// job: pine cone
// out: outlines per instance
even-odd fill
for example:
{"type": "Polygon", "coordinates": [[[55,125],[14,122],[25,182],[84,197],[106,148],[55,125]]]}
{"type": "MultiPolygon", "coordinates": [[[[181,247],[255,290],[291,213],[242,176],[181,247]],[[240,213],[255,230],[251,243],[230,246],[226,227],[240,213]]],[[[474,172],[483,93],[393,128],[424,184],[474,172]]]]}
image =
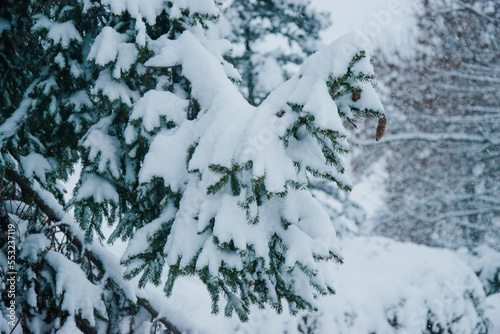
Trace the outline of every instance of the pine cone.
{"type": "Polygon", "coordinates": [[[384,135],[385,130],[386,126],[386,119],[385,114],[379,119],[376,133],[376,138],[375,136],[376,141],[379,141],[384,135]]]}
{"type": "Polygon", "coordinates": [[[361,92],[363,91],[359,90],[354,90],[352,93],[352,99],[354,102],[358,101],[361,97],[361,92]]]}

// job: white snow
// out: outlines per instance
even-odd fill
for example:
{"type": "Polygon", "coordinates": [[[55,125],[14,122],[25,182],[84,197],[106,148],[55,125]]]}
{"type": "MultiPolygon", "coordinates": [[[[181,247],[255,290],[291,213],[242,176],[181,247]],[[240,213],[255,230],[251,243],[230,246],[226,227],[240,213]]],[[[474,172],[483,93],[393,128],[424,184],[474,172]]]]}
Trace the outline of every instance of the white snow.
{"type": "Polygon", "coordinates": [[[31,234],[26,237],[23,243],[21,251],[19,255],[20,258],[25,259],[32,263],[37,263],[37,257],[50,247],[50,242],[44,234],[31,234]]]}
{"type": "Polygon", "coordinates": [[[219,13],[218,9],[217,9],[215,1],[207,0],[175,0],[177,1],[172,1],[173,5],[170,10],[170,14],[173,18],[177,18],[181,17],[182,10],[188,9],[191,14],[194,13],[213,15],[218,15],[219,13]]]}
{"type": "Polygon", "coordinates": [[[110,182],[104,178],[91,174],[84,174],[82,177],[82,183],[78,189],[77,193],[74,197],[74,201],[80,201],[89,198],[93,198],[94,202],[101,203],[105,201],[109,201],[113,203],[118,204],[119,200],[119,196],[118,194],[110,182]]]}
{"type": "MultiPolygon", "coordinates": [[[[170,235],[164,249],[169,266],[179,261],[182,270],[198,254],[197,269],[207,267],[212,275],[216,276],[223,263],[242,269],[242,259],[216,248],[214,242],[232,242],[239,250],[251,246],[266,265],[270,265],[268,240],[275,234],[281,238],[287,247],[285,263],[290,274],[286,282],[301,297],[312,302],[312,297],[318,293],[308,284],[311,279],[320,290],[332,285],[332,276],[327,275],[328,270],[320,268],[314,258],[330,258],[331,254],[341,258],[335,231],[326,212],[307,191],[286,188],[290,180],[307,184],[306,166],[336,178],[340,182],[348,184],[350,180],[333,166],[327,165],[316,139],[303,130],[298,141],[292,138],[287,149],[281,139],[287,129],[304,113],[312,113],[320,129],[327,128],[346,134],[336,107],[327,90],[327,81],[330,75],[337,76],[344,74],[350,61],[358,51],[350,36],[344,37],[312,56],[301,68],[298,74],[277,89],[257,108],[250,106],[227,77],[221,59],[205,47],[210,44],[196,27],[190,31],[186,31],[175,40],[162,40],[163,46],[160,53],[144,65],[154,67],[182,66],[183,75],[192,83],[192,95],[202,107],[196,120],[188,121],[179,116],[178,127],[160,131],[153,139],[140,173],[140,182],[148,182],[155,176],[163,178],[166,185],[183,194],[170,235]],[[212,164],[231,170],[237,164],[244,164],[249,160],[253,161],[252,170],[239,176],[247,179],[264,177],[266,190],[270,192],[289,192],[284,199],[276,198],[269,199],[257,210],[253,208],[252,215],[260,217],[257,225],[250,225],[241,204],[251,191],[243,188],[238,196],[222,191],[216,194],[207,194],[207,190],[224,176],[206,168],[212,164]],[[186,172],[187,147],[197,144],[188,167],[189,171],[196,171],[201,177],[186,172]],[[296,267],[305,264],[314,273],[320,271],[326,274],[310,278],[296,267]],[[291,208],[297,211],[289,216],[291,226],[285,229],[280,225],[281,218],[291,208]],[[214,218],[213,236],[202,232],[214,218]],[[290,103],[306,106],[302,112],[292,110],[290,103]],[[298,174],[294,161],[304,165],[298,174]],[[275,116],[279,112],[283,112],[282,117],[275,116]]],[[[159,126],[159,115],[169,115],[169,110],[162,106],[162,98],[175,98],[171,93],[150,92],[134,108],[133,119],[143,118],[143,127],[150,131],[159,126]]],[[[365,87],[368,107],[383,110],[379,99],[374,93],[373,86],[365,87]]],[[[354,70],[372,74],[373,70],[366,56],[354,70]]],[[[128,142],[135,141],[138,131],[129,127],[126,133],[128,142]]],[[[179,109],[174,105],[174,115],[185,113],[186,103],[180,99],[179,109]]],[[[144,239],[147,234],[140,233],[136,240],[144,239]]],[[[140,244],[127,254],[136,253],[140,244]]],[[[346,148],[348,142],[341,142],[346,148]]]]}
{"type": "Polygon", "coordinates": [[[113,80],[109,71],[102,71],[99,76],[95,83],[92,93],[96,94],[100,92],[105,96],[109,98],[111,102],[119,100],[129,106],[132,106],[132,102],[137,100],[139,97],[137,92],[131,90],[127,85],[122,82],[118,82],[113,80]]]}
{"type": "Polygon", "coordinates": [[[82,318],[87,319],[92,327],[96,321],[94,314],[94,309],[99,312],[102,316],[106,317],[107,315],[105,306],[101,299],[102,292],[100,288],[88,281],[85,274],[82,270],[79,265],[71,261],[61,254],[53,251],[48,251],[44,257],[56,272],[56,293],[62,296],[62,309],[67,311],[71,317],[81,313],[82,318]]]}
{"type": "Polygon", "coordinates": [[[103,28],[99,35],[96,38],[90,50],[88,57],[89,60],[95,60],[96,64],[103,66],[110,62],[113,62],[116,58],[118,54],[118,48],[119,44],[125,42],[128,37],[124,34],[119,33],[111,27],[108,26],[103,28]]]}
{"type": "MultiPolygon", "coordinates": [[[[146,2],[141,0],[103,0],[102,3],[109,6],[112,12],[116,14],[120,14],[126,11],[133,17],[141,19],[144,18],[149,25],[154,25],[156,21],[156,17],[160,14],[162,10],[167,9],[170,17],[175,18],[181,18],[183,10],[188,10],[191,14],[195,13],[213,15],[217,15],[218,11],[215,2],[211,0],[177,0],[169,1],[173,4],[169,9],[163,0],[150,0],[146,2]]],[[[91,7],[87,4],[87,8],[91,7]]]]}
{"type": "Polygon", "coordinates": [[[33,189],[46,205],[51,208],[54,213],[57,217],[63,217],[65,212],[64,208],[54,196],[52,193],[42,188],[39,183],[35,180],[32,186],[33,189]]]}
{"type": "Polygon", "coordinates": [[[100,121],[90,128],[87,134],[83,139],[83,146],[89,149],[89,159],[94,160],[98,159],[98,172],[102,174],[107,170],[109,170],[112,176],[119,179],[120,173],[119,167],[120,163],[120,158],[119,153],[120,145],[119,140],[109,135],[105,132],[113,121],[113,116],[109,116],[101,119],[100,121]]]}
{"type": "Polygon", "coordinates": [[[20,124],[25,120],[27,116],[27,112],[33,101],[28,98],[22,100],[19,106],[10,117],[1,124],[0,125],[0,146],[3,146],[6,140],[7,140],[16,133],[20,124]]]}
{"type": "Polygon", "coordinates": [[[36,22],[31,29],[34,31],[45,29],[49,30],[48,31],[48,38],[52,40],[56,44],[60,44],[64,48],[68,48],[71,41],[74,40],[81,42],[82,38],[78,31],[75,27],[72,21],[68,21],[61,23],[52,21],[45,16],[39,14],[34,16],[36,22]]]}
{"type": "Polygon", "coordinates": [[[139,254],[147,250],[149,245],[149,239],[161,226],[163,224],[169,221],[173,218],[175,214],[175,210],[171,204],[165,208],[160,216],[156,219],[143,227],[136,230],[132,238],[128,243],[127,247],[122,257],[121,261],[125,261],[134,255],[139,254]]]}
{"type": "Polygon", "coordinates": [[[175,193],[184,186],[184,180],[187,174],[185,166],[186,156],[187,150],[196,139],[196,128],[190,124],[175,131],[162,131],[156,135],[152,142],[148,153],[145,158],[144,163],[139,176],[139,182],[143,183],[151,180],[155,175],[163,178],[166,185],[168,184],[175,193]]]}
{"type": "Polygon", "coordinates": [[[492,282],[500,282],[500,252],[486,245],[482,245],[471,250],[463,249],[458,250],[457,253],[460,257],[464,258],[466,263],[474,270],[483,284],[487,293],[491,293],[495,292],[492,288],[492,282]]]}
{"type": "Polygon", "coordinates": [[[481,321],[474,304],[474,299],[481,303],[485,297],[481,284],[472,270],[465,265],[451,251],[431,248],[412,244],[395,242],[389,239],[373,237],[359,237],[345,240],[343,250],[346,263],[339,268],[337,283],[337,296],[331,299],[330,307],[323,307],[332,315],[324,314],[331,320],[324,324],[324,333],[327,328],[338,333],[366,333],[370,332],[385,333],[420,333],[426,331],[428,311],[436,322],[448,326],[454,333],[477,333],[476,324],[481,321]],[[396,331],[387,321],[396,318],[399,325],[396,331]]]}
{"type": "Polygon", "coordinates": [[[54,60],[59,66],[62,70],[66,65],[66,62],[62,53],[58,53],[58,54],[54,59],[54,60]]]}
{"type": "Polygon", "coordinates": [[[82,90],[73,94],[68,100],[67,104],[69,105],[73,105],[73,110],[77,112],[81,111],[83,107],[90,107],[92,106],[92,102],[89,97],[86,91],[82,90]]]}
{"type": "MultiPolygon", "coordinates": [[[[190,101],[181,98],[170,92],[166,91],[150,90],[135,104],[134,109],[130,117],[131,120],[142,119],[142,125],[146,131],[151,132],[161,126],[161,117],[164,116],[167,121],[172,121],[178,125],[186,118],[186,111],[190,101]]],[[[132,139],[126,142],[131,143],[132,139]]]]}
{"type": "MultiPolygon", "coordinates": [[[[228,77],[239,78],[238,72],[220,56],[232,47],[225,41],[208,40],[199,27],[192,27],[174,40],[147,41],[145,22],[154,25],[157,16],[166,6],[163,0],[103,0],[113,13],[119,14],[127,10],[136,18],[136,43],[143,46],[150,41],[159,52],[145,66],[158,67],[182,65],[183,75],[192,82],[192,95],[203,107],[197,120],[189,121],[185,116],[190,104],[186,97],[154,89],[141,97],[118,79],[137,59],[137,48],[112,27],[104,27],[91,48],[88,58],[103,66],[114,63],[113,70],[102,71],[92,93],[101,92],[112,101],[120,101],[134,108],[130,120],[142,120],[140,129],[129,125],[125,134],[127,144],[131,144],[140,136],[154,136],[140,173],[140,183],[160,176],[172,190],[184,193],[179,210],[168,204],[159,218],[137,230],[122,257],[123,261],[146,250],[149,238],[162,224],[176,218],[165,247],[168,264],[175,264],[181,257],[181,268],[200,252],[196,265],[198,269],[207,267],[215,277],[223,264],[242,269],[242,259],[238,254],[225,255],[215,246],[214,237],[220,242],[232,242],[239,250],[251,245],[268,267],[269,237],[274,234],[280,236],[288,247],[285,262],[297,294],[310,301],[319,292],[313,290],[306,276],[295,268],[297,263],[306,265],[319,275],[312,280],[321,289],[335,285],[336,295],[318,299],[319,313],[292,317],[286,313],[277,316],[273,310],[253,308],[249,323],[240,323],[236,316],[210,315],[210,298],[204,286],[196,277],[178,278],[172,297],[167,300],[160,288],[146,287],[145,291],[134,291],[135,280],[128,282],[122,279],[123,270],[105,246],[95,243],[88,246],[106,267],[105,277],[116,281],[130,300],[136,301],[136,294],[147,297],[156,309],[182,330],[191,333],[296,333],[304,316],[316,323],[316,333],[421,333],[426,331],[429,316],[438,332],[437,323],[456,333],[478,333],[485,328],[481,316],[488,318],[490,333],[500,331],[500,293],[485,296],[485,288],[492,277],[498,277],[499,252],[482,246],[470,254],[465,251],[454,252],[374,237],[345,237],[341,250],[328,214],[308,191],[287,189],[286,182],[290,180],[307,183],[306,171],[297,172],[294,162],[328,173],[345,184],[350,184],[349,177],[328,166],[315,140],[304,131],[285,148],[280,138],[297,118],[287,102],[304,105],[304,111],[313,115],[318,126],[347,134],[337,111],[348,99],[332,102],[325,83],[329,75],[342,75],[359,46],[371,49],[383,45],[384,53],[406,45],[405,51],[410,53],[415,22],[407,13],[416,9],[409,0],[341,2],[337,0],[314,0],[318,7],[333,9],[334,26],[322,35],[326,42],[351,31],[310,58],[292,79],[278,87],[283,78],[277,75],[273,61],[263,61],[261,73],[267,74],[264,89],[277,89],[257,109],[247,104],[228,77]],[[215,195],[208,195],[206,189],[223,177],[207,168],[212,163],[231,169],[250,160],[254,162],[251,170],[243,174],[247,179],[265,177],[266,190],[273,192],[289,191],[285,198],[273,197],[257,209],[255,204],[250,211],[253,218],[259,215],[259,223],[251,226],[241,205],[249,189],[242,189],[238,197],[226,189],[215,195]],[[313,256],[329,257],[330,253],[344,257],[345,264],[340,266],[315,261],[313,256]],[[186,150],[195,143],[198,147],[186,169],[186,150]],[[175,122],[176,128],[158,131],[163,120],[175,122]],[[202,233],[213,217],[215,221],[213,236],[202,233]],[[282,216],[291,224],[286,230],[278,223],[282,216]]],[[[89,282],[79,266],[60,254],[49,250],[45,257],[57,274],[56,292],[62,296],[63,307],[70,315],[58,333],[79,333],[73,317],[78,314],[95,325],[94,308],[105,316],[100,287],[89,282]]],[[[98,172],[120,178],[119,142],[105,131],[113,120],[109,117],[100,120],[80,143],[89,150],[89,159],[98,159],[98,172]]],[[[118,194],[109,179],[84,172],[75,200],[92,198],[99,204],[105,200],[118,203],[118,194]]],[[[384,181],[385,165],[374,165],[377,175],[358,184],[352,196],[371,217],[382,203],[381,195],[374,190],[384,181]]],[[[56,23],[39,14],[33,30],[47,29],[49,38],[66,49],[72,40],[83,40],[72,22],[56,23]]],[[[193,13],[216,15],[218,10],[213,0],[175,0],[167,10],[172,18],[181,18],[184,8],[193,13]]],[[[26,176],[36,175],[43,184],[51,165],[41,154],[32,153],[19,159],[26,176]]],[[[0,125],[0,145],[14,135],[32,102],[26,98],[8,120],[0,125]]],[[[19,257],[33,261],[51,245],[44,235],[33,234],[26,239],[19,257]]],[[[63,221],[70,220],[74,231],[79,230],[55,198],[35,182],[34,188],[63,221]]],[[[353,105],[359,108],[384,109],[371,85],[363,85],[363,98],[353,105]]],[[[80,91],[69,98],[67,103],[75,106],[75,112],[93,104],[86,92],[80,91]]],[[[371,74],[373,69],[367,60],[354,67],[355,71],[371,74]]],[[[43,83],[46,95],[58,87],[52,78],[43,83]]],[[[79,65],[70,64],[74,76],[83,74],[79,65]]],[[[62,67],[66,61],[60,53],[55,61],[62,67]]],[[[0,34],[10,26],[0,19],[0,34]]],[[[9,327],[0,316],[0,331],[9,327]]],[[[350,232],[356,233],[358,227],[349,225],[350,232]]],[[[347,149],[347,140],[340,142],[347,149]]]]}
{"type": "Polygon", "coordinates": [[[144,17],[148,23],[152,25],[156,22],[156,18],[161,12],[164,7],[164,1],[160,0],[151,0],[146,2],[139,0],[105,0],[101,2],[105,5],[109,5],[112,12],[116,14],[121,14],[126,11],[133,17],[144,17]]]}
{"type": "Polygon", "coordinates": [[[34,152],[32,152],[26,156],[21,156],[20,159],[21,164],[24,171],[24,175],[32,180],[33,175],[37,176],[40,180],[42,184],[46,184],[46,172],[52,171],[52,167],[48,160],[42,155],[34,152]]]}
{"type": "Polygon", "coordinates": [[[133,282],[125,280],[123,277],[124,273],[124,268],[120,265],[119,258],[114,255],[107,247],[102,245],[98,242],[94,242],[90,247],[93,254],[102,262],[103,268],[105,268],[105,272],[102,281],[105,282],[108,278],[112,280],[121,288],[125,295],[130,301],[135,302],[137,301],[133,282]]]}
{"type": "Polygon", "coordinates": [[[486,318],[490,320],[489,327],[489,333],[500,333],[500,293],[496,293],[487,297],[485,303],[484,310],[485,308],[485,314],[486,318]]]}
{"type": "Polygon", "coordinates": [[[57,330],[57,333],[62,334],[85,334],[82,332],[77,328],[75,320],[73,316],[71,316],[67,318],[65,322],[61,328],[57,330]]]}
{"type": "Polygon", "coordinates": [[[126,43],[128,35],[119,33],[111,27],[104,27],[101,32],[96,38],[90,50],[88,57],[89,60],[94,60],[99,65],[103,66],[111,62],[116,62],[114,66],[113,73],[113,78],[120,78],[122,72],[128,72],[130,68],[136,61],[138,53],[136,46],[132,43],[126,43]]]}

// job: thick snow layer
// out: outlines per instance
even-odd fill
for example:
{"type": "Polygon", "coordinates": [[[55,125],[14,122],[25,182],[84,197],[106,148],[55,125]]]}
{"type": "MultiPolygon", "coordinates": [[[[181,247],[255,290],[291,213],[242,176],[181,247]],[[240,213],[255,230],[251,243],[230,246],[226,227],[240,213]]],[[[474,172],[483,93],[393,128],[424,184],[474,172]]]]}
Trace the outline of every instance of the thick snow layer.
{"type": "MultiPolygon", "coordinates": [[[[332,100],[328,87],[330,78],[344,76],[352,60],[360,51],[350,36],[345,36],[312,56],[303,65],[298,74],[279,87],[257,108],[250,106],[227,76],[220,53],[226,46],[212,43],[196,27],[183,33],[174,40],[162,39],[155,41],[158,54],[146,62],[146,67],[164,67],[181,66],[183,75],[192,83],[189,103],[170,93],[150,92],[140,100],[133,112],[132,119],[142,119],[141,129],[133,122],[125,133],[128,143],[134,143],[140,135],[150,139],[142,130],[150,132],[161,125],[161,117],[175,122],[177,126],[151,134],[151,143],[140,172],[139,182],[146,183],[157,177],[162,178],[166,186],[183,195],[164,249],[169,266],[179,263],[181,270],[194,260],[198,271],[206,267],[212,276],[219,276],[224,265],[242,271],[244,263],[260,258],[266,268],[270,268],[270,241],[274,237],[285,245],[283,281],[301,298],[314,305],[313,297],[325,292],[332,287],[333,274],[318,263],[318,259],[341,258],[335,232],[328,215],[311,194],[299,186],[308,184],[308,170],[332,178],[344,186],[350,183],[343,166],[328,163],[322,150],[328,147],[335,159],[341,161],[341,155],[333,145],[348,149],[347,141],[341,137],[333,143],[318,136],[330,131],[346,136],[336,101],[332,100]],[[260,183],[268,195],[259,206],[250,182],[260,183]],[[180,116],[188,112],[195,101],[201,107],[193,121],[180,116]],[[252,253],[219,250],[221,244],[233,245],[237,250],[252,249],[252,253]],[[174,103],[172,110],[162,107],[164,99],[174,103]],[[222,184],[219,189],[213,190],[217,184],[222,184]],[[193,154],[188,157],[188,147],[193,154]],[[283,137],[288,138],[285,146],[283,137]]],[[[366,86],[358,106],[383,112],[383,108],[372,86],[366,86]]],[[[361,57],[358,63],[351,69],[354,74],[373,75],[369,57],[361,57]]],[[[143,240],[159,226],[145,226],[134,240],[143,240]]],[[[144,245],[135,242],[127,252],[128,257],[138,251],[144,251],[144,245]]],[[[274,291],[271,273],[261,280],[274,291]]]]}
{"type": "Polygon", "coordinates": [[[85,107],[90,107],[92,106],[92,102],[86,91],[82,90],[73,94],[68,100],[67,105],[72,105],[72,107],[75,112],[79,112],[85,107]]]}
{"type": "Polygon", "coordinates": [[[161,12],[164,8],[164,0],[150,0],[146,2],[141,0],[104,0],[101,2],[105,5],[109,5],[112,12],[116,14],[121,14],[126,11],[133,17],[144,17],[148,23],[152,25],[156,22],[156,18],[161,12]]]}
{"type": "Polygon", "coordinates": [[[51,171],[52,167],[48,160],[42,155],[37,153],[32,152],[26,156],[21,156],[20,161],[24,171],[25,176],[31,179],[34,175],[38,177],[44,185],[46,181],[46,172],[51,171]]]}
{"type": "Polygon", "coordinates": [[[90,50],[88,57],[89,60],[94,60],[96,64],[103,66],[110,62],[113,62],[116,58],[118,54],[118,48],[119,44],[125,42],[127,39],[127,35],[119,33],[111,27],[104,27],[95,40],[90,50]]]}
{"type": "Polygon", "coordinates": [[[119,196],[113,186],[109,181],[102,177],[97,176],[93,174],[85,174],[82,178],[82,182],[79,188],[77,193],[74,198],[75,201],[80,201],[89,198],[93,198],[94,202],[99,203],[109,201],[117,204],[119,201],[119,196]]]}
{"type": "Polygon", "coordinates": [[[59,329],[57,331],[58,334],[85,334],[82,332],[77,328],[75,320],[73,316],[71,316],[67,318],[63,326],[59,329]]]}
{"type": "Polygon", "coordinates": [[[101,299],[102,292],[100,288],[88,281],[85,274],[82,270],[79,265],[71,261],[61,254],[53,251],[48,251],[45,256],[46,259],[56,272],[56,293],[63,296],[62,305],[62,309],[67,311],[71,317],[81,313],[82,318],[87,319],[93,327],[96,320],[94,314],[94,309],[99,312],[101,316],[107,317],[106,309],[101,299]]]}
{"type": "Polygon", "coordinates": [[[92,46],[88,56],[88,60],[94,60],[96,64],[103,66],[111,62],[116,62],[114,66],[113,75],[114,78],[120,78],[122,72],[128,72],[130,68],[136,61],[138,54],[136,46],[132,43],[126,43],[127,39],[127,35],[118,33],[117,31],[110,27],[104,27],[101,32],[96,38],[92,46]]]}
{"type": "Polygon", "coordinates": [[[450,251],[411,244],[396,242],[389,239],[373,237],[369,238],[360,237],[345,240],[344,249],[345,264],[339,268],[337,283],[337,296],[327,302],[329,306],[324,308],[321,316],[325,318],[325,324],[321,333],[331,331],[339,333],[393,333],[419,333],[425,331],[429,313],[435,329],[438,324],[454,333],[478,333],[477,325],[481,322],[475,303],[483,303],[485,296],[481,284],[472,270],[450,251]],[[392,327],[389,321],[398,325],[392,327]]]}
{"type": "MultiPolygon", "coordinates": [[[[172,121],[178,126],[185,118],[185,111],[190,101],[183,99],[168,91],[164,91],[150,90],[135,104],[134,109],[130,118],[132,120],[142,119],[141,123],[143,127],[148,133],[160,127],[161,123],[161,118],[165,117],[166,121],[172,121]]],[[[127,138],[127,143],[132,143],[135,138],[127,138]]]]}
{"type": "Polygon", "coordinates": [[[105,273],[102,281],[105,282],[108,278],[114,281],[122,290],[127,298],[132,302],[136,302],[137,298],[134,289],[133,282],[128,281],[123,278],[124,273],[124,269],[119,262],[119,258],[112,253],[108,248],[102,245],[98,242],[94,242],[92,245],[88,246],[96,257],[101,261],[105,269],[105,273]]]}
{"type": "Polygon", "coordinates": [[[42,188],[39,183],[35,181],[33,184],[33,189],[41,199],[42,199],[44,203],[50,207],[55,214],[55,215],[59,217],[63,217],[65,212],[63,207],[62,206],[52,193],[42,188]]]}
{"type": "Polygon", "coordinates": [[[176,0],[172,1],[173,5],[170,11],[170,15],[175,18],[181,17],[182,10],[189,10],[190,14],[195,13],[210,15],[214,16],[219,14],[218,8],[216,6],[216,2],[212,0],[176,0]]]}
{"type": "Polygon", "coordinates": [[[128,258],[140,253],[148,249],[149,245],[149,239],[161,226],[163,224],[169,221],[173,218],[175,214],[175,210],[172,204],[169,204],[163,211],[159,218],[156,219],[150,223],[135,231],[134,235],[128,244],[126,250],[123,254],[122,261],[126,261],[128,258]]]}
{"type": "Polygon", "coordinates": [[[103,118],[96,124],[90,128],[87,134],[83,139],[83,146],[89,149],[89,159],[94,160],[98,159],[98,167],[97,171],[102,174],[108,169],[113,177],[119,178],[120,174],[119,168],[120,160],[119,152],[120,146],[118,139],[107,134],[106,132],[113,121],[114,116],[109,116],[104,118],[103,118]]]}
{"type": "Polygon", "coordinates": [[[19,128],[20,123],[21,123],[26,119],[28,110],[32,104],[33,100],[26,98],[22,100],[19,106],[9,118],[4,122],[0,126],[0,146],[3,146],[5,141],[7,140],[17,132],[19,128]]]}
{"type": "Polygon", "coordinates": [[[111,101],[120,101],[128,106],[132,106],[132,102],[137,100],[139,97],[137,92],[133,91],[126,85],[124,83],[113,80],[109,71],[102,71],[96,81],[93,89],[93,93],[96,94],[100,92],[105,96],[111,101]]]}
{"type": "Polygon", "coordinates": [[[494,287],[494,282],[500,282],[500,252],[491,248],[486,245],[482,245],[470,251],[465,249],[461,249],[457,252],[460,257],[465,259],[467,264],[474,270],[479,277],[487,293],[489,294],[497,292],[500,287],[494,287]]]}
{"type": "Polygon", "coordinates": [[[50,247],[50,240],[43,234],[31,234],[27,236],[22,245],[21,251],[19,255],[20,258],[25,259],[29,262],[34,263],[37,261],[37,257],[50,247]]]}
{"type": "MultiPolygon", "coordinates": [[[[171,18],[181,18],[183,10],[188,10],[192,15],[195,13],[209,15],[218,15],[218,10],[214,1],[212,0],[175,0],[169,1],[172,5],[167,8],[165,1],[161,0],[150,0],[146,1],[140,0],[103,0],[102,3],[109,6],[112,12],[116,14],[120,14],[126,11],[134,18],[144,18],[149,25],[154,25],[156,21],[156,17],[164,10],[167,10],[167,12],[171,18]]],[[[91,7],[89,3],[86,3],[87,7],[91,7]]]]}
{"type": "Polygon", "coordinates": [[[500,333],[500,293],[496,293],[487,297],[486,300],[484,310],[485,308],[485,316],[489,321],[489,333],[500,333]]]}
{"type": "Polygon", "coordinates": [[[46,17],[40,14],[34,16],[36,22],[32,28],[33,31],[47,29],[48,33],[47,37],[52,40],[56,44],[60,44],[63,48],[67,48],[72,40],[77,40],[75,41],[82,42],[82,38],[78,31],[74,25],[72,21],[68,21],[61,23],[52,21],[46,17]]]}

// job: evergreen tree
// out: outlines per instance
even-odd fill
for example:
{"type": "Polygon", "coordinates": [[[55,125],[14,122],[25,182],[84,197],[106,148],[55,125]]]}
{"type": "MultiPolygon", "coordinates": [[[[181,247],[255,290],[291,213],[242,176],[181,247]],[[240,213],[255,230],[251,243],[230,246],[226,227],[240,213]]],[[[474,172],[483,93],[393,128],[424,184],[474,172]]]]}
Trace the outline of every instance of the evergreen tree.
{"type": "MultiPolygon", "coordinates": [[[[329,217],[309,192],[310,179],[328,179],[346,191],[350,187],[341,156],[349,151],[343,122],[352,122],[358,117],[382,117],[383,110],[374,88],[374,76],[369,57],[347,37],[312,56],[290,80],[273,92],[257,109],[249,104],[232,83],[239,75],[223,57],[231,46],[220,40],[207,39],[205,29],[218,15],[217,4],[211,0],[154,2],[73,1],[40,5],[26,0],[20,8],[30,19],[34,50],[30,51],[43,67],[34,67],[26,83],[7,92],[12,106],[0,127],[1,171],[13,185],[1,196],[5,205],[17,200],[40,214],[34,218],[2,209],[3,233],[9,219],[28,222],[19,235],[19,269],[24,292],[19,297],[27,315],[21,324],[28,333],[50,329],[89,332],[115,329],[116,324],[141,314],[141,308],[156,317],[148,302],[131,295],[99,245],[105,238],[102,228],[105,222],[115,227],[109,241],[121,238],[129,243],[121,262],[126,266],[125,278],[139,277],[139,286],[161,283],[161,273],[169,267],[165,291],[170,296],[177,277],[196,274],[207,287],[213,299],[213,312],[218,312],[220,296],[226,299],[224,314],[229,316],[235,311],[242,321],[247,319],[250,304],[270,305],[281,313],[283,299],[293,314],[302,309],[316,309],[314,297],[334,292],[329,264],[342,260],[329,217]],[[73,206],[79,229],[65,212],[60,181],[66,179],[79,159],[83,169],[73,197],[66,210],[73,206]],[[89,289],[85,296],[75,296],[70,284],[76,280],[89,289]],[[16,196],[16,186],[23,191],[16,196]],[[35,290],[37,303],[30,291],[35,290]]],[[[8,16],[10,30],[17,15],[8,16]]],[[[140,326],[130,319],[130,326],[140,326]]]]}
{"type": "Polygon", "coordinates": [[[241,74],[241,90],[248,101],[253,105],[259,105],[271,91],[288,79],[297,71],[298,67],[305,59],[319,48],[319,32],[329,25],[328,15],[324,13],[318,13],[313,9],[309,0],[287,0],[283,1],[265,0],[235,0],[224,10],[221,25],[222,35],[233,43],[234,50],[230,55],[230,62],[234,64],[241,74]]]}
{"type": "MultiPolygon", "coordinates": [[[[93,42],[108,14],[106,6],[97,3],[92,6],[75,1],[44,4],[27,1],[8,2],[6,8],[2,7],[2,47],[6,80],[2,81],[3,89],[2,122],[0,126],[1,155],[0,160],[0,196],[1,239],[11,242],[2,243],[1,257],[2,297],[1,308],[3,316],[0,325],[2,332],[10,332],[15,328],[27,333],[69,332],[73,333],[106,331],[110,333],[120,333],[120,326],[128,327],[132,331],[151,319],[144,316],[144,312],[152,309],[147,301],[136,297],[133,287],[122,278],[123,271],[108,251],[97,243],[84,243],[83,235],[69,214],[64,214],[63,189],[60,181],[67,179],[80,156],[78,149],[80,137],[99,116],[96,102],[91,93],[94,80],[87,59],[88,48],[93,42]],[[14,300],[16,307],[16,319],[8,308],[14,300]],[[7,277],[18,279],[7,288],[7,277]]],[[[163,325],[167,327],[172,325],[162,318],[163,325]]]]}

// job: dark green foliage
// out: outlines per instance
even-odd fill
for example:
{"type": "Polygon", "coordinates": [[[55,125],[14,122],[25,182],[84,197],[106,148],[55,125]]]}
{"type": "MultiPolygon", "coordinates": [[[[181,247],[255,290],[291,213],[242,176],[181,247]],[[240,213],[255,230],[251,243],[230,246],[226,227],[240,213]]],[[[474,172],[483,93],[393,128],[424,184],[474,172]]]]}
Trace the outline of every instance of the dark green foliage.
{"type": "Polygon", "coordinates": [[[32,38],[31,32],[32,22],[27,19],[29,10],[27,5],[28,1],[12,1],[8,0],[3,2],[0,8],[0,18],[7,21],[9,26],[0,33],[0,71],[2,78],[0,81],[0,124],[4,122],[18,106],[22,99],[26,91],[39,69],[40,64],[37,60],[34,52],[39,45],[37,41],[32,38]]]}
{"type": "Polygon", "coordinates": [[[242,174],[240,172],[244,170],[248,170],[252,167],[252,163],[250,162],[242,166],[235,164],[233,164],[231,169],[218,165],[209,165],[208,168],[212,171],[218,174],[223,174],[222,178],[217,182],[207,188],[207,194],[211,195],[219,192],[229,181],[230,186],[233,196],[238,196],[241,191],[241,186],[240,182],[238,178],[238,174],[242,174]]]}
{"type": "Polygon", "coordinates": [[[161,275],[165,267],[165,261],[163,251],[165,241],[170,233],[170,231],[173,221],[169,221],[162,224],[160,228],[155,232],[153,236],[148,238],[149,245],[148,250],[137,255],[132,256],[126,260],[123,264],[128,265],[128,264],[140,262],[142,265],[134,268],[125,275],[125,278],[130,279],[138,275],[142,272],[141,278],[139,280],[139,287],[144,288],[147,283],[151,283],[155,285],[161,285],[161,275]]]}

